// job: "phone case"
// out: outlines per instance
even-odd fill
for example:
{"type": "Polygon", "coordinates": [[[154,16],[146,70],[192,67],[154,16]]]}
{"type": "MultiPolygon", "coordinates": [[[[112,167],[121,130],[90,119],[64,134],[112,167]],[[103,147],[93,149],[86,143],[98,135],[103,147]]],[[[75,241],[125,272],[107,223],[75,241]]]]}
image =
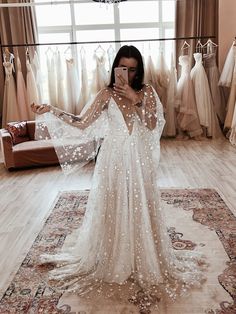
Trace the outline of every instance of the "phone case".
{"type": "Polygon", "coordinates": [[[119,76],[123,77],[123,78],[128,85],[128,69],[125,67],[117,67],[114,69],[115,77],[115,84],[119,85],[123,85],[123,83],[120,78],[119,76]]]}

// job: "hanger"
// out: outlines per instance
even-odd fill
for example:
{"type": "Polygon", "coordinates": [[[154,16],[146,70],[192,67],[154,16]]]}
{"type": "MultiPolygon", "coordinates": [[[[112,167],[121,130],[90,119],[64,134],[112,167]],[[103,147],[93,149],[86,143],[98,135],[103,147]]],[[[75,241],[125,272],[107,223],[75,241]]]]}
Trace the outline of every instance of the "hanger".
{"type": "Polygon", "coordinates": [[[201,47],[208,49],[207,50],[208,55],[209,53],[213,53],[218,46],[216,43],[215,43],[210,39],[206,40],[208,41],[201,47]]]}
{"type": "Polygon", "coordinates": [[[183,46],[182,44],[181,50],[184,50],[190,48],[190,44],[186,41],[184,41],[183,46]]]}
{"type": "Polygon", "coordinates": [[[27,45],[25,53],[26,57],[26,60],[30,61],[30,58],[29,49],[27,45]]]}
{"type": "Polygon", "coordinates": [[[53,53],[53,51],[51,47],[49,46],[45,52],[45,54],[52,53],[53,53]]]}
{"type": "Polygon", "coordinates": [[[203,47],[203,46],[200,40],[198,40],[196,46],[196,52],[200,52],[201,54],[203,47]]]}
{"type": "MultiPolygon", "coordinates": [[[[10,52],[8,48],[6,47],[4,50],[4,55],[3,53],[4,57],[4,61],[5,61],[13,63],[14,55],[14,54],[10,52]]],[[[13,71],[14,69],[14,68],[13,66],[13,71]]],[[[12,65],[14,66],[14,64],[12,65]]]]}
{"type": "Polygon", "coordinates": [[[99,43],[98,47],[93,51],[96,53],[100,53],[98,52],[105,53],[105,51],[99,43]]]}
{"type": "Polygon", "coordinates": [[[64,51],[64,55],[70,57],[68,58],[72,58],[72,49],[70,44],[64,51]]]}

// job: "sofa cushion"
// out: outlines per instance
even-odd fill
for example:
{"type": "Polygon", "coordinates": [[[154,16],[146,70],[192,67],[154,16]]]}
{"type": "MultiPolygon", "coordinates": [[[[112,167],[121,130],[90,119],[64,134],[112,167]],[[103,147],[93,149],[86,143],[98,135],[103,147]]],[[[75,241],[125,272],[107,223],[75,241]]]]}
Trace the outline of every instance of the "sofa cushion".
{"type": "Polygon", "coordinates": [[[12,122],[8,123],[6,128],[11,135],[12,139],[14,145],[31,140],[28,133],[27,124],[25,121],[20,121],[22,122],[12,122]]]}

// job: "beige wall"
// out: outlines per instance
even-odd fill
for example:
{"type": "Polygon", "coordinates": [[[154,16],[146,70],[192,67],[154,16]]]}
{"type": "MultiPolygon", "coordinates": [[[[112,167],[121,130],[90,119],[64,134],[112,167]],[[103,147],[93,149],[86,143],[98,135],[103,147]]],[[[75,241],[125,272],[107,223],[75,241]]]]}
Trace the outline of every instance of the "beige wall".
{"type": "Polygon", "coordinates": [[[221,70],[224,64],[224,62],[230,47],[232,44],[233,40],[236,35],[236,0],[219,0],[219,69],[221,70]]]}

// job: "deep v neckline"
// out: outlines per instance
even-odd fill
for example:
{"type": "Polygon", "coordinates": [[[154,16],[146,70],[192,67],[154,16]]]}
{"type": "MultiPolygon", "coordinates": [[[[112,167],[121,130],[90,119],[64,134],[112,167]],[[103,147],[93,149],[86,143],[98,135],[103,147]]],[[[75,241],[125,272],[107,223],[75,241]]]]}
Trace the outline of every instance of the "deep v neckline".
{"type": "MultiPolygon", "coordinates": [[[[117,109],[121,116],[123,122],[128,132],[129,136],[131,136],[133,134],[134,126],[135,121],[131,122],[132,124],[132,126],[131,131],[129,128],[127,124],[123,113],[122,110],[121,110],[113,97],[111,97],[111,98],[113,102],[116,106],[117,109]]],[[[135,112],[134,115],[135,117],[135,112]]]]}

